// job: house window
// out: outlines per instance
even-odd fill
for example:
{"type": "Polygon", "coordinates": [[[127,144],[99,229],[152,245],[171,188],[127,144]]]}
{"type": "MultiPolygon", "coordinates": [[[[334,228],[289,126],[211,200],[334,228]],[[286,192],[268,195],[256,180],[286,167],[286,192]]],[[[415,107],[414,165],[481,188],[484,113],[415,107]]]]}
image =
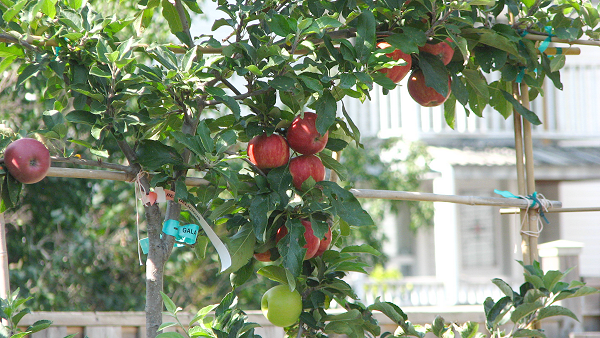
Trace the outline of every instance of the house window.
{"type": "Polygon", "coordinates": [[[469,269],[490,267],[496,265],[496,252],[498,240],[495,238],[494,223],[494,208],[487,206],[471,206],[461,205],[459,218],[461,233],[460,232],[462,263],[463,267],[469,269]]]}

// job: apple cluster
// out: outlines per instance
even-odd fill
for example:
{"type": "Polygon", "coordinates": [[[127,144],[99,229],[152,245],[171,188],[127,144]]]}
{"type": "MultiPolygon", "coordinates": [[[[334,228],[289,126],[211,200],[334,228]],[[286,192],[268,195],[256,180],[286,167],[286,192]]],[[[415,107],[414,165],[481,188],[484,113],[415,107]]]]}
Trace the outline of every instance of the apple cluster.
{"type": "MultiPolygon", "coordinates": [[[[394,51],[385,55],[395,60],[404,60],[406,64],[388,68],[380,69],[379,72],[383,73],[395,83],[399,82],[412,70],[408,81],[407,88],[410,95],[416,102],[425,107],[432,107],[441,105],[447,100],[450,94],[450,88],[451,80],[448,76],[448,94],[445,96],[425,84],[425,78],[421,69],[417,67],[413,67],[414,64],[411,55],[405,53],[396,48],[394,51]]],[[[429,53],[440,58],[444,65],[448,65],[454,56],[454,50],[448,43],[451,39],[447,37],[446,41],[442,41],[437,43],[428,43],[418,49],[422,53],[429,53]]],[[[382,41],[377,44],[377,48],[384,49],[391,47],[389,43],[382,41]]]]}
{"type": "Polygon", "coordinates": [[[247,151],[250,161],[260,169],[265,170],[287,165],[293,179],[293,184],[298,190],[302,190],[302,185],[309,177],[313,178],[315,182],[322,181],[325,176],[325,168],[320,159],[315,155],[324,149],[328,140],[328,131],[323,136],[317,131],[316,124],[317,114],[310,112],[304,112],[303,117],[300,115],[295,118],[288,129],[285,138],[278,134],[267,135],[266,133],[256,136],[249,141],[247,151]],[[301,155],[295,157],[290,160],[290,148],[301,155]]]}
{"type": "MultiPolygon", "coordinates": [[[[267,135],[266,133],[256,136],[249,141],[247,151],[250,161],[261,170],[267,170],[286,165],[292,177],[293,186],[297,189],[302,191],[302,185],[310,176],[315,182],[322,181],[325,177],[325,168],[320,158],[314,155],[324,150],[328,140],[328,131],[323,136],[317,131],[316,124],[317,115],[312,112],[305,112],[293,120],[284,137],[278,134],[267,135]],[[290,159],[290,149],[300,154],[290,159]]],[[[307,249],[304,260],[321,255],[327,248],[331,242],[331,228],[323,239],[317,238],[313,232],[311,222],[307,219],[300,220],[305,228],[304,236],[306,243],[303,248],[307,249]]],[[[257,260],[266,262],[275,260],[278,255],[275,248],[254,255],[257,260]]],[[[276,244],[287,234],[287,229],[284,225],[276,233],[276,244]]]]}

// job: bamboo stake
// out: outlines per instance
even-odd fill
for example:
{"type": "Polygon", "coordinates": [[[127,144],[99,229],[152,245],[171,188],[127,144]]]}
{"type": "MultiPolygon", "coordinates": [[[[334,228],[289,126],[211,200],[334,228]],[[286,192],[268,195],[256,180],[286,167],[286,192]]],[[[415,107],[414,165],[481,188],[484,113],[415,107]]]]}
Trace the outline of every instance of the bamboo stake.
{"type": "MultiPolygon", "coordinates": [[[[532,135],[532,124],[527,120],[523,118],[523,131],[527,184],[527,193],[532,194],[536,191],[534,165],[532,135]]],[[[529,231],[535,232],[538,228],[539,214],[539,210],[529,209],[528,213],[529,231]]],[[[529,248],[532,262],[539,259],[537,246],[538,242],[538,236],[529,235],[529,248]]],[[[521,97],[523,106],[528,109],[530,108],[528,84],[521,83],[521,97]]]]}
{"type": "Polygon", "coordinates": [[[6,227],[4,215],[3,213],[0,213],[0,263],[2,266],[1,270],[2,275],[0,278],[0,298],[4,299],[8,299],[10,292],[9,271],[8,254],[7,250],[6,227]]]}
{"type": "MultiPolygon", "coordinates": [[[[513,110],[514,131],[515,139],[516,163],[517,174],[518,194],[522,196],[526,196],[526,187],[524,163],[522,122],[522,118],[520,114],[518,114],[516,110],[513,110]]],[[[521,234],[521,245],[523,257],[523,262],[528,265],[532,263],[529,254],[529,243],[528,236],[522,233],[521,234]]],[[[529,224],[524,222],[526,215],[525,210],[521,208],[520,215],[521,231],[529,231],[529,224]]],[[[512,83],[513,96],[520,101],[519,89],[517,82],[512,83]]]]}

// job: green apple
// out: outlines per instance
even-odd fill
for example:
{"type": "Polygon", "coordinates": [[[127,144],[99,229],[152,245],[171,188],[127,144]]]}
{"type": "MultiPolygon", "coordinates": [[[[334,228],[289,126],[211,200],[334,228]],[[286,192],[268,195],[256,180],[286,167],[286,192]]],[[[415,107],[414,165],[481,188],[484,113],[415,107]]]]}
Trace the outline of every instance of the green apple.
{"type": "Polygon", "coordinates": [[[295,324],[298,320],[302,311],[302,298],[298,291],[290,291],[289,286],[287,285],[278,285],[268,290],[263,296],[261,300],[261,309],[264,315],[274,326],[285,327],[295,324]]]}

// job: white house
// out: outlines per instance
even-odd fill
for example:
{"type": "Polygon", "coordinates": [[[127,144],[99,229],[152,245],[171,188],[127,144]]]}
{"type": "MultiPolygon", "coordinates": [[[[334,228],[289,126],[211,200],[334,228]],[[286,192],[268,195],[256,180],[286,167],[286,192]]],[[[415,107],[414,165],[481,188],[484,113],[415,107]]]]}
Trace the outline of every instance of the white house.
{"type": "MultiPolygon", "coordinates": [[[[408,229],[406,215],[390,215],[381,227],[390,240],[384,249],[391,258],[390,266],[403,272],[405,279],[387,284],[385,292],[390,299],[404,305],[474,304],[498,293],[489,279],[499,277],[513,284],[522,284],[522,268],[516,261],[522,259],[521,250],[520,220],[518,215],[501,215],[498,207],[461,205],[435,202],[434,228],[421,230],[414,236],[408,229]]],[[[457,112],[455,131],[445,125],[442,108],[423,108],[409,97],[404,84],[385,96],[377,87],[372,93],[373,100],[362,103],[352,100],[345,102],[349,114],[359,127],[362,135],[381,137],[400,136],[405,140],[425,142],[434,160],[432,164],[433,177],[423,182],[424,190],[432,193],[478,196],[495,196],[494,189],[517,192],[517,178],[512,117],[507,120],[489,107],[484,111],[484,118],[457,112]]],[[[561,74],[564,90],[557,90],[551,84],[546,86],[546,95],[532,102],[532,108],[544,123],[533,129],[536,190],[548,199],[561,201],[564,207],[600,207],[600,107],[597,103],[597,90],[600,77],[600,47],[582,47],[581,56],[567,56],[567,63],[561,74]]],[[[582,277],[600,277],[600,212],[547,213],[549,224],[544,224],[539,236],[539,244],[562,239],[583,243],[578,270],[582,277]]]]}

